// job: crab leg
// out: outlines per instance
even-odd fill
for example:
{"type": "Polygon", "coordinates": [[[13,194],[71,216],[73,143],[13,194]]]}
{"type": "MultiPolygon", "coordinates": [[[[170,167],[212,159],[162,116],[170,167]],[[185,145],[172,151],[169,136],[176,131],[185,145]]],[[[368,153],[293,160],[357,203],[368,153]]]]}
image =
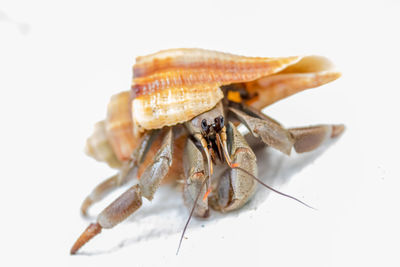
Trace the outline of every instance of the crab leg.
{"type": "Polygon", "coordinates": [[[102,200],[103,199],[117,188],[124,185],[131,180],[135,176],[129,174],[132,169],[122,170],[118,173],[105,180],[96,186],[88,196],[86,197],[81,206],[81,214],[86,217],[88,213],[89,208],[94,204],[102,200]]]}
{"type": "Polygon", "coordinates": [[[344,125],[320,125],[287,129],[283,128],[278,122],[259,112],[250,107],[243,106],[242,111],[231,107],[229,109],[249,130],[255,137],[261,137],[262,141],[268,145],[290,156],[290,153],[293,146],[295,150],[298,153],[308,152],[313,150],[320,146],[325,140],[339,136],[344,130],[344,125]]]}
{"type": "Polygon", "coordinates": [[[298,153],[308,152],[313,150],[319,147],[326,140],[337,137],[343,132],[345,128],[343,124],[337,125],[319,125],[306,127],[294,128],[289,129],[289,131],[293,137],[295,141],[294,146],[295,151],[298,153]]]}
{"type": "Polygon", "coordinates": [[[99,214],[97,218],[97,222],[89,225],[86,229],[80,236],[74,244],[70,251],[70,254],[74,254],[86,243],[95,236],[100,233],[103,228],[111,228],[119,223],[125,219],[142,205],[142,200],[139,185],[135,185],[130,188],[119,197],[107,207],[99,214]]]}
{"type": "Polygon", "coordinates": [[[253,110],[246,110],[249,114],[251,111],[251,115],[249,115],[244,112],[234,108],[230,107],[229,109],[249,130],[255,137],[261,137],[262,141],[268,145],[290,156],[291,149],[295,141],[292,137],[289,131],[284,128],[278,123],[274,120],[263,114],[255,114],[253,110]]]}
{"type": "Polygon", "coordinates": [[[126,184],[133,179],[135,175],[132,173],[135,168],[136,164],[140,162],[143,156],[145,155],[146,149],[151,143],[151,139],[156,135],[157,131],[151,131],[143,136],[139,146],[133,153],[133,161],[124,162],[118,173],[105,180],[96,186],[88,196],[86,197],[81,206],[81,214],[86,217],[88,213],[89,208],[94,204],[100,201],[116,189],[126,184]]]}
{"type": "Polygon", "coordinates": [[[96,223],[90,225],[81,235],[77,240],[71,249],[70,253],[74,254],[86,243],[92,238],[101,232],[103,228],[108,229],[113,227],[121,222],[138,209],[142,204],[142,196],[150,200],[153,198],[155,192],[159,186],[162,180],[167,173],[172,163],[172,130],[169,128],[163,139],[163,141],[160,149],[156,155],[152,164],[146,168],[138,184],[131,187],[107,207],[98,215],[96,223]]]}
{"type": "Polygon", "coordinates": [[[139,183],[142,194],[145,197],[149,200],[153,199],[154,194],[158,188],[162,180],[167,174],[171,165],[172,165],[173,139],[172,129],[169,128],[164,138],[161,146],[152,164],[148,166],[140,178],[140,183],[139,183]]]}

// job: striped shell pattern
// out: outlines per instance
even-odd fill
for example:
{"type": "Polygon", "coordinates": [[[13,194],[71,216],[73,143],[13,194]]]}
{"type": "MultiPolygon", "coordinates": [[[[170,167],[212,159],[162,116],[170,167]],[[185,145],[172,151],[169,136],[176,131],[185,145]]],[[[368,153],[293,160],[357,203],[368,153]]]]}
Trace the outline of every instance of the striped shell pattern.
{"type": "Polygon", "coordinates": [[[173,125],[187,121],[200,114],[214,107],[224,96],[219,86],[237,83],[252,81],[264,76],[270,75],[299,60],[299,57],[275,58],[252,58],[198,49],[174,49],[159,52],[145,57],[138,57],[134,69],[134,77],[132,87],[134,98],[132,104],[133,117],[136,124],[142,129],[154,129],[173,125]]]}

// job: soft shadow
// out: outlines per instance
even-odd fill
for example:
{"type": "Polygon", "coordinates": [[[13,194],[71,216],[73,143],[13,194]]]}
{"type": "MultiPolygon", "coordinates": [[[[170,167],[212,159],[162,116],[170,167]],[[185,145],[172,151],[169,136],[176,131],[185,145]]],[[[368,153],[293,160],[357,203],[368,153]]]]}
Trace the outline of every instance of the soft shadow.
{"type": "Polygon", "coordinates": [[[7,15],[4,11],[0,10],[0,22],[10,23],[8,24],[13,25],[19,30],[19,31],[21,34],[26,35],[29,33],[30,29],[30,25],[26,23],[20,22],[17,21],[7,15]]]}
{"type": "MultiPolygon", "coordinates": [[[[156,195],[155,199],[151,202],[144,203],[143,207],[130,217],[126,221],[136,229],[135,233],[132,237],[126,238],[109,249],[93,251],[82,251],[77,254],[87,256],[111,253],[115,252],[125,247],[135,244],[139,242],[177,234],[182,232],[185,223],[189,214],[177,189],[171,186],[165,186],[160,188],[156,195]]],[[[268,148],[260,144],[259,140],[246,134],[246,139],[253,148],[257,157],[259,172],[259,178],[265,183],[279,190],[282,185],[288,183],[294,175],[310,164],[339,139],[327,140],[323,145],[314,151],[297,155],[294,151],[290,157],[289,157],[273,149],[268,148]]],[[[189,226],[189,230],[186,235],[192,229],[205,226],[208,224],[228,218],[236,217],[242,213],[254,210],[266,200],[271,191],[261,186],[259,186],[253,199],[239,210],[224,214],[217,212],[212,212],[210,218],[204,219],[193,218],[189,226]]]]}

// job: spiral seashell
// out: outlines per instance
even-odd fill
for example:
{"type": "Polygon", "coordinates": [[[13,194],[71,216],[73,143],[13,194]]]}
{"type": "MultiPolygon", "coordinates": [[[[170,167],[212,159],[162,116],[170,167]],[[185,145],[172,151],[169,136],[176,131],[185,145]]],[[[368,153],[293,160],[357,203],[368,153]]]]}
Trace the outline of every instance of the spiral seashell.
{"type": "Polygon", "coordinates": [[[139,142],[139,136],[134,136],[131,109],[131,96],[129,91],[125,91],[112,96],[112,97],[108,105],[106,123],[106,130],[109,140],[115,154],[120,161],[125,161],[130,159],[133,151],[139,142]]]}
{"type": "Polygon", "coordinates": [[[132,112],[132,117],[136,125],[142,129],[155,129],[184,122],[214,107],[224,96],[219,86],[235,83],[249,82],[280,71],[289,65],[296,63],[301,57],[268,58],[239,56],[225,53],[200,49],[170,49],[146,56],[137,58],[133,69],[134,73],[132,88],[133,93],[132,112]]]}
{"type": "Polygon", "coordinates": [[[99,161],[106,162],[110,167],[115,168],[120,168],[122,164],[118,159],[109,141],[106,131],[106,125],[105,121],[100,121],[94,125],[94,129],[93,133],[87,140],[85,150],[86,154],[90,156],[99,161]]]}

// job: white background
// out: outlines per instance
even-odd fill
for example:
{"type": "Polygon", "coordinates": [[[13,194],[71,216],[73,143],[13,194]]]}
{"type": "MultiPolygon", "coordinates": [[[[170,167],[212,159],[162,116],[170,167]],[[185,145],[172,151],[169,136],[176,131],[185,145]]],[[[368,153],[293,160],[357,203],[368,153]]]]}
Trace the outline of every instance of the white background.
{"type": "MultiPolygon", "coordinates": [[[[168,1],[113,1],[112,5],[97,1],[1,1],[0,6],[0,206],[0,266],[25,266],[29,264],[44,266],[278,266],[399,266],[400,212],[398,141],[399,127],[399,49],[400,5],[398,1],[295,1],[291,2],[245,1],[168,1]],[[269,180],[284,192],[292,194],[317,207],[318,211],[310,210],[292,201],[260,189],[255,199],[241,211],[223,216],[214,213],[208,221],[193,220],[186,234],[179,256],[175,256],[180,233],[188,213],[182,205],[180,193],[171,188],[163,188],[152,203],[145,201],[143,209],[126,222],[111,230],[106,230],[82,249],[85,255],[69,256],[70,247],[89,222],[79,216],[80,202],[98,182],[113,174],[112,170],[84,155],[83,146],[95,122],[103,119],[110,95],[129,88],[132,76],[131,69],[135,57],[171,47],[199,47],[252,56],[281,56],[309,54],[325,55],[332,59],[343,73],[343,78],[328,85],[293,96],[266,109],[267,113],[288,127],[321,123],[346,123],[347,129],[342,138],[327,149],[312,155],[287,159],[271,151],[265,152],[276,160],[276,177],[269,180]]],[[[96,213],[117,195],[113,195],[91,212],[96,213]]],[[[261,170],[260,176],[272,175],[261,170]]]]}

